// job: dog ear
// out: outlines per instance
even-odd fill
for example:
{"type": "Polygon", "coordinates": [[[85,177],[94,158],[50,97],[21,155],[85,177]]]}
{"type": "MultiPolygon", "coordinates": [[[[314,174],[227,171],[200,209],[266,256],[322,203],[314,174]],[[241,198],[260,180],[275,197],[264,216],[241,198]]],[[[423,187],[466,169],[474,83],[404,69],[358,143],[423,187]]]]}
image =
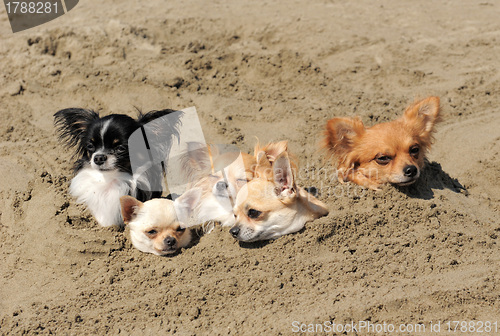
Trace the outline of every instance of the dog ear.
{"type": "Polygon", "coordinates": [[[315,219],[328,215],[329,211],[326,205],[304,189],[299,187],[299,197],[301,202],[305,205],[308,210],[310,216],[315,219]]]}
{"type": "Polygon", "coordinates": [[[121,211],[123,219],[125,223],[128,223],[136,218],[140,209],[143,205],[144,204],[131,196],[122,196],[121,198],[120,196],[121,211]]]}
{"type": "Polygon", "coordinates": [[[335,158],[340,163],[344,161],[348,153],[352,151],[357,139],[364,134],[365,128],[361,120],[357,117],[353,118],[334,118],[328,121],[326,126],[325,135],[323,142],[322,147],[328,150],[335,158]]]}
{"type": "Polygon", "coordinates": [[[90,124],[99,119],[99,114],[91,110],[76,108],[69,108],[61,110],[54,114],[54,123],[60,139],[66,143],[68,147],[78,147],[77,154],[83,154],[83,150],[82,141],[90,124]]]}
{"type": "Polygon", "coordinates": [[[432,96],[425,99],[416,102],[410,106],[405,110],[403,118],[407,123],[411,123],[418,129],[425,133],[429,134],[432,133],[435,123],[439,121],[440,103],[439,97],[434,97],[432,96]]]}
{"type": "Polygon", "coordinates": [[[268,179],[272,177],[271,171],[272,171],[271,167],[272,167],[270,162],[269,161],[265,152],[264,151],[260,151],[255,154],[256,163],[254,169],[254,173],[256,177],[260,177],[268,179]]]}
{"type": "Polygon", "coordinates": [[[137,121],[142,125],[149,123],[149,122],[177,111],[175,110],[170,109],[158,110],[151,111],[144,114],[136,107],[136,108],[139,112],[139,117],[138,115],[137,121]]]}
{"type": "Polygon", "coordinates": [[[187,225],[190,216],[192,212],[199,203],[202,195],[202,189],[197,187],[188,190],[181,196],[177,198],[174,202],[174,206],[178,220],[183,223],[187,225]]]}
{"type": "Polygon", "coordinates": [[[263,147],[261,149],[258,143],[255,147],[255,153],[262,151],[266,154],[267,158],[271,163],[274,162],[277,157],[282,153],[288,150],[288,141],[285,140],[273,143],[269,143],[263,147]]]}
{"type": "Polygon", "coordinates": [[[287,152],[282,152],[276,159],[273,163],[272,167],[273,169],[274,183],[277,189],[277,193],[282,195],[286,190],[286,194],[290,194],[295,192],[295,177],[290,162],[287,152]]]}

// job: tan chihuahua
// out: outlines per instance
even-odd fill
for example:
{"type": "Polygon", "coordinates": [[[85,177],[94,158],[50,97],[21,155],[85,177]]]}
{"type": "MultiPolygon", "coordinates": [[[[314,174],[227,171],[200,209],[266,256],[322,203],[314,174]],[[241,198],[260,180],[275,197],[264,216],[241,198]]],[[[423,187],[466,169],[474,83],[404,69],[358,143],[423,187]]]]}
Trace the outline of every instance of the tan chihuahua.
{"type": "Polygon", "coordinates": [[[234,211],[236,218],[236,223],[230,230],[231,235],[238,240],[246,242],[274,239],[286,234],[296,232],[303,228],[306,222],[319,218],[328,214],[327,206],[300,187],[296,186],[294,165],[290,160],[287,149],[286,142],[281,142],[280,145],[263,147],[268,151],[272,148],[272,153],[263,151],[257,146],[255,155],[257,159],[256,177],[242,187],[237,196],[234,211]]]}

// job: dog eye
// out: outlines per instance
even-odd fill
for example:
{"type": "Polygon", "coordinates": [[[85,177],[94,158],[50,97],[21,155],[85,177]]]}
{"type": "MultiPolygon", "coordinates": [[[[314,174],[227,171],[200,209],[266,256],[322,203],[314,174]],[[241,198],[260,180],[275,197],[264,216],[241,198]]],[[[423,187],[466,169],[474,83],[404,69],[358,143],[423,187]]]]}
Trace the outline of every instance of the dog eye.
{"type": "Polygon", "coordinates": [[[126,147],[124,145],[120,145],[118,146],[114,149],[118,152],[122,152],[126,151],[126,147]]]}
{"type": "Polygon", "coordinates": [[[240,187],[244,185],[248,182],[247,179],[237,179],[237,185],[240,187]]]}
{"type": "Polygon", "coordinates": [[[153,229],[145,232],[147,233],[145,234],[152,236],[157,234],[157,230],[153,229]]]}
{"type": "Polygon", "coordinates": [[[412,146],[409,151],[410,155],[416,156],[417,155],[418,155],[420,149],[419,146],[415,145],[416,146],[412,146]]]}
{"type": "Polygon", "coordinates": [[[262,213],[263,212],[253,209],[249,209],[247,214],[249,218],[255,219],[259,217],[262,213]]]}
{"type": "Polygon", "coordinates": [[[391,157],[385,155],[381,155],[383,156],[380,156],[375,159],[378,164],[382,165],[386,165],[391,161],[391,157]]]}
{"type": "Polygon", "coordinates": [[[181,232],[185,231],[186,228],[179,226],[176,230],[176,231],[181,232]]]}
{"type": "Polygon", "coordinates": [[[91,143],[89,143],[86,145],[86,149],[91,152],[95,150],[95,146],[91,143]]]}

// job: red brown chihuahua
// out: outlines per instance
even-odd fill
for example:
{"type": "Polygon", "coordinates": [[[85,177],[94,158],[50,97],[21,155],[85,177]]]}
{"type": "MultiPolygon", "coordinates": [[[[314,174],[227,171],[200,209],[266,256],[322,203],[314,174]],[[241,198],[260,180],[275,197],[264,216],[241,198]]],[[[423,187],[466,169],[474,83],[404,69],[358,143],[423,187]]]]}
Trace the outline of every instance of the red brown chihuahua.
{"type": "Polygon", "coordinates": [[[338,178],[340,182],[351,181],[359,185],[376,190],[383,184],[390,183],[403,186],[412,184],[417,180],[425,163],[425,157],[432,143],[435,124],[439,121],[440,103],[438,97],[428,97],[428,98],[415,102],[406,109],[402,117],[390,122],[381,123],[367,129],[358,117],[352,118],[333,118],[327,122],[323,147],[327,149],[335,161],[338,171],[338,178]]]}

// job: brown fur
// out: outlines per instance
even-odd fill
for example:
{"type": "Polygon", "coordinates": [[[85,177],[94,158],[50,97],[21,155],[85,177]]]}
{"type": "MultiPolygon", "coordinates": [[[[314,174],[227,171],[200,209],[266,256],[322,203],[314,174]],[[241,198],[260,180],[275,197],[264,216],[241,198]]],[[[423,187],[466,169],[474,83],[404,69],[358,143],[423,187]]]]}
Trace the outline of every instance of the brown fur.
{"type": "Polygon", "coordinates": [[[376,190],[384,183],[391,183],[406,185],[414,182],[416,178],[410,180],[404,176],[403,171],[410,166],[415,166],[418,170],[417,178],[420,174],[420,170],[424,167],[426,155],[433,141],[434,126],[440,119],[439,97],[428,97],[428,98],[415,102],[406,109],[402,117],[390,122],[381,123],[369,128],[365,127],[359,118],[333,118],[327,122],[324,139],[321,146],[328,150],[337,166],[339,182],[351,181],[357,184],[376,190]],[[389,158],[388,163],[380,164],[380,159],[389,158]],[[418,147],[418,154],[410,152],[418,147]]]}
{"type": "Polygon", "coordinates": [[[286,152],[289,158],[291,168],[295,173],[297,170],[297,161],[296,157],[289,152],[288,147],[288,141],[286,140],[276,142],[271,142],[262,147],[259,142],[255,145],[254,150],[254,155],[256,162],[255,172],[255,176],[263,178],[272,179],[273,175],[272,170],[272,164],[276,159],[279,155],[286,152]]]}

